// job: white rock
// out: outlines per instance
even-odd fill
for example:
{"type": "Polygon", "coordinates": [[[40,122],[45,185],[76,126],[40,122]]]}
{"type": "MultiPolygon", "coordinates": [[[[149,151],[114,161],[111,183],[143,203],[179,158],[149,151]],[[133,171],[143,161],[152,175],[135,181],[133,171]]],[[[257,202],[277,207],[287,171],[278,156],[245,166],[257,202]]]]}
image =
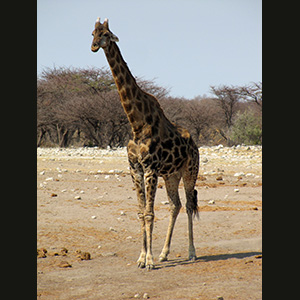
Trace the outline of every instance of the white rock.
{"type": "Polygon", "coordinates": [[[79,196],[75,196],[74,199],[79,200],[81,200],[81,197],[79,196]]]}
{"type": "Polygon", "coordinates": [[[214,200],[210,200],[209,202],[208,200],[208,204],[215,204],[215,201],[214,200]]]}
{"type": "Polygon", "coordinates": [[[143,298],[144,299],[149,299],[151,297],[147,294],[149,293],[144,293],[143,298]]]}
{"type": "Polygon", "coordinates": [[[242,172],[237,172],[239,173],[235,173],[234,176],[236,177],[240,176],[244,176],[246,175],[242,172]]]}
{"type": "Polygon", "coordinates": [[[91,216],[92,219],[96,219],[98,217],[94,216],[91,216]]]}
{"type": "Polygon", "coordinates": [[[167,201],[162,201],[161,204],[165,205],[169,204],[169,203],[168,199],[167,201]]]}
{"type": "Polygon", "coordinates": [[[80,192],[80,194],[84,194],[85,193],[82,189],[80,192]]]}
{"type": "Polygon", "coordinates": [[[110,175],[107,175],[103,178],[108,179],[110,178],[110,175]]]}
{"type": "Polygon", "coordinates": [[[207,163],[208,161],[207,157],[203,157],[199,159],[201,160],[200,161],[203,163],[207,163]]]}
{"type": "Polygon", "coordinates": [[[239,192],[240,190],[236,188],[235,190],[234,188],[234,192],[239,192]]]}
{"type": "Polygon", "coordinates": [[[255,176],[253,173],[248,173],[244,176],[248,177],[255,176]]]}
{"type": "Polygon", "coordinates": [[[38,174],[43,175],[45,174],[45,171],[42,171],[38,174]]]}
{"type": "Polygon", "coordinates": [[[45,179],[47,180],[45,181],[53,181],[53,177],[49,177],[45,179]]]}

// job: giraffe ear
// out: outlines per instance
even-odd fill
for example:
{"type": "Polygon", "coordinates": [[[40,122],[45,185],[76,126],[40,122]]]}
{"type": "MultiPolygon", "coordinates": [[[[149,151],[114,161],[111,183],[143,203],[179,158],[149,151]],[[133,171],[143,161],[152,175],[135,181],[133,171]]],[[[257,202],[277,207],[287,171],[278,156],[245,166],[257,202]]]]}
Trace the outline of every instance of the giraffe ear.
{"type": "Polygon", "coordinates": [[[119,40],[117,36],[112,33],[111,34],[111,41],[115,42],[119,42],[119,40]]]}

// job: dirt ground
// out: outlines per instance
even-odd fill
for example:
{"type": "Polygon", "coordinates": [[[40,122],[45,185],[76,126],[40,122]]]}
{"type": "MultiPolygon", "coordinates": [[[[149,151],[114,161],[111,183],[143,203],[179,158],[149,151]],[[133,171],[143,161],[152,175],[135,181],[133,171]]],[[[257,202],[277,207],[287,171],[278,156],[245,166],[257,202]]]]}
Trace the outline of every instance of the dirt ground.
{"type": "Polygon", "coordinates": [[[37,299],[151,299],[225,299],[262,299],[262,184],[261,163],[262,147],[242,146],[228,148],[220,147],[200,148],[200,170],[197,184],[199,212],[200,219],[194,221],[194,235],[197,258],[195,262],[187,261],[188,251],[187,218],[184,207],[185,203],[184,189],[181,183],[179,191],[183,206],[176,223],[168,262],[158,262],[158,257],[162,248],[168,225],[169,215],[165,186],[163,180],[159,180],[155,203],[155,224],[153,234],[153,251],[155,262],[155,269],[151,271],[137,268],[136,262],[141,248],[140,224],[137,218],[137,200],[129,172],[125,149],[112,150],[88,149],[83,148],[77,149],[37,149],[37,299]]]}

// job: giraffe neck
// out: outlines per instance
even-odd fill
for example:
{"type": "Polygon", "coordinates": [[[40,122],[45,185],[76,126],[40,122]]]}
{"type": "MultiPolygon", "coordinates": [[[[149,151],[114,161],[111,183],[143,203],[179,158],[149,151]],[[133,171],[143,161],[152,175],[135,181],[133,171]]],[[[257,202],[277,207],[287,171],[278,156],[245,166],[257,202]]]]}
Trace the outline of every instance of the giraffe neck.
{"type": "MultiPolygon", "coordinates": [[[[155,126],[155,121],[152,116],[155,111],[159,115],[164,115],[162,110],[156,98],[141,90],[136,82],[121,54],[120,50],[115,42],[111,42],[109,46],[104,49],[105,54],[111,69],[120,97],[121,103],[131,125],[133,133],[137,136],[137,133],[141,132],[146,125],[155,126]]],[[[158,126],[158,121],[162,117],[157,117],[156,126],[158,126]]]]}

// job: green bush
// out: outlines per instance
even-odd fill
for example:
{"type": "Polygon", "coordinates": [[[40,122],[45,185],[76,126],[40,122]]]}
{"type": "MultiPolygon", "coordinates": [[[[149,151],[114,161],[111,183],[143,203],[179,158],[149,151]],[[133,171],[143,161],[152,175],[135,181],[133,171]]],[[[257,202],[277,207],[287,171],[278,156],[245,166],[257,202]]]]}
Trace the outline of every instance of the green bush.
{"type": "Polygon", "coordinates": [[[230,138],[235,144],[239,144],[254,145],[262,144],[262,129],[261,118],[254,115],[252,111],[247,110],[242,113],[238,113],[235,119],[233,126],[231,127],[230,138]]]}

